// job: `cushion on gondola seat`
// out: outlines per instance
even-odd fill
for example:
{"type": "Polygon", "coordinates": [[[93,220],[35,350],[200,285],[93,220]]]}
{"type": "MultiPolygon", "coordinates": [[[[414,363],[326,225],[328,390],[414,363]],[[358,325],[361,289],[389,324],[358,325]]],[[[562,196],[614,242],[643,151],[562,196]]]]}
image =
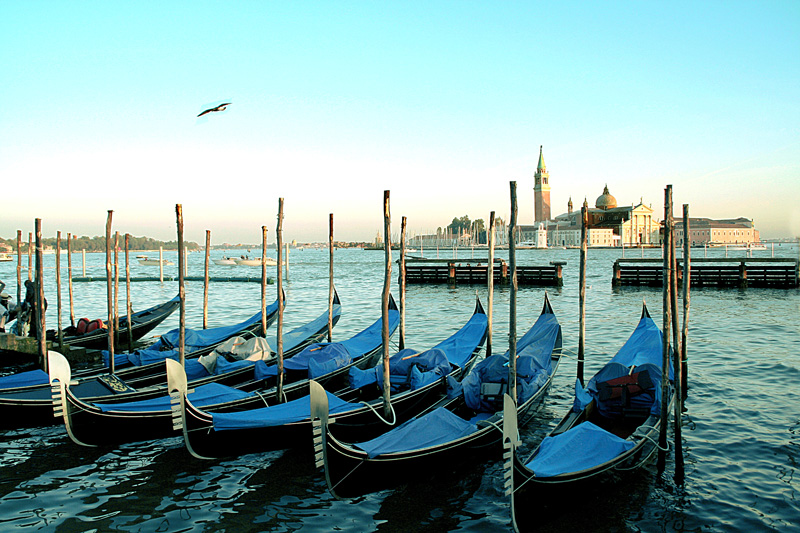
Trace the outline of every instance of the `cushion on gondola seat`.
{"type": "Polygon", "coordinates": [[[632,374],[619,377],[597,384],[599,399],[602,401],[624,397],[630,397],[640,394],[646,390],[654,387],[653,383],[648,372],[644,371],[640,371],[632,374]]]}

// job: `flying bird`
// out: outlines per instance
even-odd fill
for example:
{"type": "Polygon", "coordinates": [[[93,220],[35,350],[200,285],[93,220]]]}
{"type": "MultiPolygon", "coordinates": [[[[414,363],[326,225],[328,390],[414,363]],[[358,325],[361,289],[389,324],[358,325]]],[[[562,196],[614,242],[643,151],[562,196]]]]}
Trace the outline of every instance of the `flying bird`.
{"type": "Polygon", "coordinates": [[[197,116],[198,118],[212,112],[217,112],[224,111],[227,107],[227,106],[232,104],[229,102],[227,103],[223,103],[215,107],[207,109],[202,112],[197,116]]]}

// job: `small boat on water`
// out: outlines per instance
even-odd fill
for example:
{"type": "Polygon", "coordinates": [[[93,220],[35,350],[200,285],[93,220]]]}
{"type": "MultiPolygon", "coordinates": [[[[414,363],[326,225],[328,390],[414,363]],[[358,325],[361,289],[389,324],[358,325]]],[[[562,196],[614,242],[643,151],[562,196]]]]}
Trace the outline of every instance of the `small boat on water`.
{"type": "MultiPolygon", "coordinates": [[[[235,264],[249,266],[261,266],[262,262],[262,258],[251,258],[248,256],[240,256],[242,257],[233,260],[235,264]]],[[[270,257],[266,257],[265,262],[266,266],[277,266],[277,260],[270,257]]]]}
{"type": "Polygon", "coordinates": [[[216,265],[229,266],[234,266],[237,264],[235,259],[226,256],[222,256],[224,257],[218,259],[214,259],[213,261],[216,265]]]}
{"type": "Polygon", "coordinates": [[[0,253],[0,262],[11,262],[13,259],[11,255],[7,253],[0,253]]]}
{"type": "MultiPolygon", "coordinates": [[[[585,388],[576,380],[574,405],[559,423],[531,454],[524,457],[515,453],[513,460],[506,463],[506,477],[511,476],[511,485],[506,487],[511,499],[512,518],[517,510],[526,507],[535,508],[535,488],[551,487],[597,478],[603,474],[633,470],[645,464],[656,451],[661,424],[662,342],[662,333],[643,305],[641,318],[635,330],[613,358],[592,377],[585,388]]],[[[503,445],[512,449],[518,444],[515,417],[504,420],[504,433],[511,439],[503,445]]],[[[673,378],[671,364],[668,370],[670,383],[673,378]]],[[[670,384],[670,399],[675,395],[670,384]]]]}
{"type": "Polygon", "coordinates": [[[139,258],[138,261],[141,265],[148,266],[169,265],[173,265],[173,262],[166,259],[161,260],[150,258],[139,258]]]}

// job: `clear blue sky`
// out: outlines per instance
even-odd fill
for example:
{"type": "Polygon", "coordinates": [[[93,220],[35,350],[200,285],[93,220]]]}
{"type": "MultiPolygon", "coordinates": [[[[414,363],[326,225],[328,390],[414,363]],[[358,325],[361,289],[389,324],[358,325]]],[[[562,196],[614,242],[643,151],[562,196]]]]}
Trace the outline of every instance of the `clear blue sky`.
{"type": "Polygon", "coordinates": [[[672,183],[676,207],[689,203],[692,216],[753,218],[764,238],[800,236],[800,2],[487,2],[266,2],[94,2],[1,1],[0,27],[0,174],[3,184],[0,236],[7,238],[33,230],[34,218],[42,218],[44,234],[103,235],[107,210],[114,209],[114,230],[164,239],[175,239],[175,203],[183,204],[187,239],[203,242],[208,228],[214,242],[259,242],[263,224],[273,243],[279,196],[285,198],[285,239],[327,241],[328,213],[334,213],[338,240],[371,240],[382,227],[382,191],[390,189],[393,228],[407,215],[410,234],[432,231],[463,215],[486,220],[492,210],[505,219],[509,213],[509,180],[518,182],[520,224],[533,221],[533,177],[541,144],[551,178],[553,214],[565,212],[568,199],[593,203],[606,184],[621,206],[644,200],[663,217],[663,188],[672,183]],[[195,119],[205,105],[233,101],[227,112],[195,119]]]}

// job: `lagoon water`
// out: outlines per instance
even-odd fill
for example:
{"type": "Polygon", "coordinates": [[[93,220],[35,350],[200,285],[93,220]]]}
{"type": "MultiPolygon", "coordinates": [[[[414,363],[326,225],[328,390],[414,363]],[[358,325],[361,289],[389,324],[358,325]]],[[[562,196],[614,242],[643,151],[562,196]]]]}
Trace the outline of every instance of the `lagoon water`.
{"type": "MultiPolygon", "coordinates": [[[[246,455],[225,460],[203,461],[190,457],[179,438],[106,448],[83,448],[71,443],[62,427],[0,431],[0,530],[89,531],[509,531],[510,511],[502,490],[501,451],[468,464],[424,474],[418,481],[351,500],[338,501],[328,493],[322,473],[314,471],[312,458],[293,450],[246,455]]],[[[681,487],[672,480],[673,460],[668,458],[666,475],[658,477],[654,464],[612,485],[588,487],[561,500],[533,502],[522,509],[527,525],[545,531],[787,531],[800,529],[800,383],[800,289],[692,289],[689,322],[689,393],[682,425],[687,478],[681,487]]],[[[611,287],[612,265],[620,250],[589,250],[586,326],[587,379],[616,352],[637,324],[643,299],[657,323],[661,323],[661,289],[611,287]]],[[[407,289],[406,346],[423,349],[450,335],[470,317],[476,293],[486,305],[488,292],[484,286],[415,285],[407,289]]],[[[343,305],[343,316],[334,331],[334,340],[348,338],[379,317],[384,253],[351,249],[335,251],[335,280],[343,305]]],[[[285,317],[286,331],[322,313],[327,306],[328,250],[291,250],[285,317]]],[[[563,328],[566,351],[578,351],[578,250],[519,250],[517,264],[543,265],[555,260],[566,261],[563,287],[546,289],[563,328]]],[[[226,325],[253,315],[261,305],[259,283],[211,283],[209,298],[209,326],[226,325]]],[[[536,444],[571,404],[576,365],[574,357],[563,361],[546,401],[532,425],[521,432],[525,444],[536,444]]],[[[76,317],[102,318],[106,313],[104,282],[74,283],[76,317]]],[[[518,292],[517,333],[523,335],[540,313],[545,288],[523,287],[518,292]]],[[[176,295],[178,282],[139,282],[131,284],[135,311],[176,295]]],[[[509,288],[495,289],[493,340],[496,352],[507,349],[509,288]]],[[[203,282],[187,282],[187,327],[202,327],[203,282]]],[[[53,255],[45,255],[47,328],[57,324],[57,302],[53,255]]],[[[211,276],[261,276],[259,267],[211,265],[211,276]]],[[[14,262],[0,264],[0,275],[10,295],[16,293],[14,262]]],[[[104,276],[104,254],[87,254],[87,275],[104,276]]],[[[202,276],[204,254],[189,254],[189,274],[202,276]]],[[[132,255],[131,276],[158,275],[158,267],[138,265],[132,255]]],[[[797,245],[775,246],[775,256],[798,258],[797,245]]],[[[69,299],[64,280],[61,324],[69,323],[69,299]]],[[[177,312],[153,333],[163,333],[178,326],[177,312]]],[[[81,254],[73,254],[73,276],[81,276],[81,254]]],[[[275,300],[276,285],[268,286],[268,301],[275,300]]],[[[660,250],[646,250],[646,257],[660,257],[660,250]]],[[[124,281],[120,290],[120,308],[124,310],[124,281]]],[[[63,277],[66,281],[66,255],[61,256],[63,277]]],[[[424,250],[425,257],[436,257],[436,250],[424,250]]],[[[640,251],[626,250],[628,256],[639,257],[640,251]]],[[[453,256],[450,250],[439,252],[441,258],[453,256]]],[[[392,292],[398,293],[395,269],[392,292]]],[[[459,257],[470,258],[471,251],[461,251],[459,257]]],[[[175,252],[164,255],[177,264],[175,252]]],[[[175,276],[175,265],[164,270],[175,276]]]]}

